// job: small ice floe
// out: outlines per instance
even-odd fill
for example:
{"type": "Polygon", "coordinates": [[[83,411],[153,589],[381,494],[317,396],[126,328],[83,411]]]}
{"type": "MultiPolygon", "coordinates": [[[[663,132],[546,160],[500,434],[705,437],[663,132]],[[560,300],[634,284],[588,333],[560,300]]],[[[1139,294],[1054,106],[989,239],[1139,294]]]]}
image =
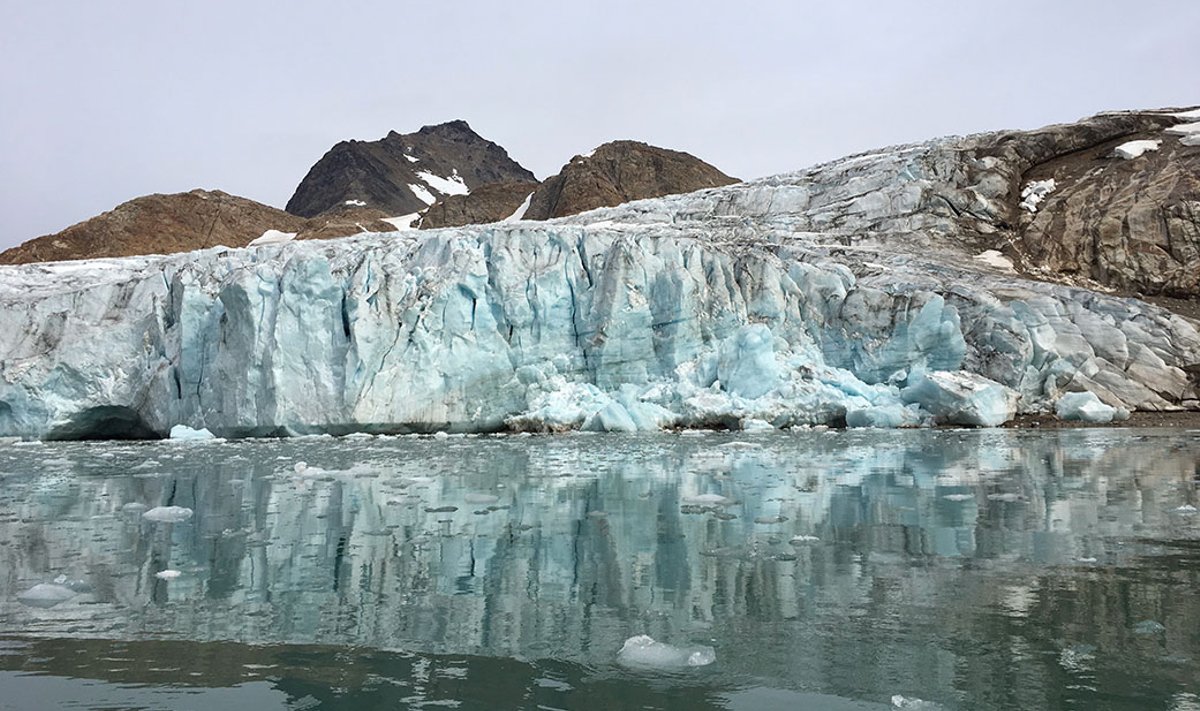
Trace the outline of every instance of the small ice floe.
{"type": "Polygon", "coordinates": [[[161,580],[168,581],[176,579],[182,575],[181,571],[172,569],[167,569],[155,573],[155,577],[161,580]]]}
{"type": "Polygon", "coordinates": [[[128,513],[140,513],[144,511],[148,508],[145,504],[138,502],[130,502],[125,504],[121,507],[121,511],[128,513]]]}
{"type": "Polygon", "coordinates": [[[193,510],[189,508],[176,506],[168,506],[164,507],[160,506],[149,509],[141,515],[146,520],[154,522],[173,523],[183,522],[189,520],[194,514],[193,510]]]}
{"type": "Polygon", "coordinates": [[[1156,151],[1160,148],[1162,140],[1134,140],[1122,144],[1113,149],[1114,156],[1126,160],[1131,160],[1140,157],[1147,152],[1156,151]]]}
{"type": "Polygon", "coordinates": [[[907,697],[897,694],[891,697],[891,707],[897,709],[904,709],[908,711],[940,711],[944,708],[936,703],[913,697],[907,697]]]}
{"type": "Polygon", "coordinates": [[[214,439],[214,435],[206,428],[194,429],[182,424],[177,424],[170,429],[170,439],[175,440],[194,441],[214,439]]]}
{"type": "Polygon", "coordinates": [[[1094,557],[1080,557],[1076,559],[1076,562],[1083,564],[1094,564],[1098,562],[1098,559],[1094,557]]]}
{"type": "Polygon", "coordinates": [[[17,600],[24,605],[41,608],[51,608],[73,597],[77,593],[67,586],[57,583],[40,583],[17,595],[17,600]]]}
{"type": "Polygon", "coordinates": [[[1036,213],[1038,206],[1045,198],[1050,193],[1056,189],[1056,181],[1052,179],[1034,181],[1028,182],[1021,192],[1021,200],[1018,207],[1026,210],[1031,213],[1036,213]]]}
{"type": "Polygon", "coordinates": [[[756,449],[762,449],[763,445],[759,443],[738,441],[733,441],[717,445],[717,449],[747,450],[756,449]]]}
{"type": "Polygon", "coordinates": [[[618,662],[623,665],[633,667],[678,668],[703,666],[713,663],[716,659],[715,651],[712,647],[700,645],[679,647],[656,641],[648,635],[637,635],[626,640],[617,656],[618,662]]]}
{"type": "Polygon", "coordinates": [[[995,493],[987,495],[987,498],[992,501],[1011,502],[1015,502],[1020,500],[1020,495],[1015,493],[995,493]]]}
{"type": "Polygon", "coordinates": [[[787,516],[778,515],[773,516],[761,516],[754,518],[754,522],[758,524],[770,525],[782,523],[788,520],[787,516]]]}
{"type": "Polygon", "coordinates": [[[971,500],[975,498],[975,494],[963,493],[956,493],[952,494],[948,494],[941,496],[942,499],[954,502],[959,502],[971,500]]]}
{"type": "Polygon", "coordinates": [[[745,418],[740,421],[740,426],[741,430],[749,432],[758,432],[773,431],[775,428],[771,423],[764,420],[753,418],[745,418]]]}
{"type": "Polygon", "coordinates": [[[696,495],[683,497],[683,503],[711,506],[727,506],[733,504],[733,500],[718,494],[700,494],[696,495]]]}
{"type": "Polygon", "coordinates": [[[1190,504],[1184,504],[1172,510],[1173,513],[1181,515],[1195,515],[1198,511],[1197,507],[1190,504]]]}
{"type": "Polygon", "coordinates": [[[486,505],[496,503],[499,499],[499,497],[491,494],[473,493],[469,493],[464,496],[464,501],[469,504],[478,505],[486,505]]]}
{"type": "Polygon", "coordinates": [[[819,542],[819,537],[813,535],[802,534],[791,537],[790,542],[793,545],[802,545],[812,543],[819,542]]]}
{"type": "Polygon", "coordinates": [[[1149,635],[1161,633],[1165,631],[1165,626],[1159,622],[1154,620],[1144,620],[1133,625],[1132,630],[1135,634],[1142,635],[1149,635]]]}

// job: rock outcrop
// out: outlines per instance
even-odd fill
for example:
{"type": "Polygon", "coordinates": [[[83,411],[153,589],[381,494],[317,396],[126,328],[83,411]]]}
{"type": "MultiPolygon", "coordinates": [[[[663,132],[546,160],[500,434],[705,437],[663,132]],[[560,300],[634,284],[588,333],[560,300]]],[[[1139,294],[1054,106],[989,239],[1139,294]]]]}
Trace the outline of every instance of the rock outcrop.
{"type": "Polygon", "coordinates": [[[1070,285],[1074,275],[1043,271],[1024,278],[1020,218],[1031,169],[1155,125],[1178,131],[1180,116],[1144,112],[1099,116],[1067,127],[946,139],[874,151],[790,174],[602,209],[541,223],[529,221],[121,260],[0,267],[0,409],[0,434],[55,438],[167,432],[177,423],[227,436],[314,432],[533,429],[639,430],[695,426],[759,428],[820,424],[911,426],[933,423],[997,425],[1021,413],[1049,413],[1068,394],[1090,392],[1118,418],[1133,410],[1165,411],[1200,408],[1190,371],[1200,360],[1198,323],[1143,301],[1070,285]]]}
{"type": "Polygon", "coordinates": [[[183,252],[221,245],[234,247],[244,246],[268,229],[291,233],[302,231],[305,220],[257,202],[218,191],[194,190],[186,193],[148,195],[123,203],[112,210],[56,233],[34,239],[0,254],[0,263],[9,264],[183,252]]]}
{"type": "Polygon", "coordinates": [[[305,219],[248,199],[217,191],[195,190],[186,193],[149,195],[133,199],[109,211],[54,234],[34,239],[0,254],[0,264],[16,264],[187,252],[216,246],[245,247],[269,230],[303,239],[321,239],[341,237],[366,232],[387,232],[396,229],[382,211],[354,206],[343,206],[311,219],[305,219]]]}
{"type": "Polygon", "coordinates": [[[518,219],[524,217],[522,209],[539,185],[531,181],[498,183],[483,186],[466,195],[450,196],[439,199],[422,216],[419,227],[426,229],[498,222],[509,218],[518,219]]]}
{"type": "Polygon", "coordinates": [[[511,159],[503,148],[475,133],[465,121],[458,120],[423,128],[411,134],[389,133],[385,138],[375,141],[343,141],[333,147],[309,170],[285,208],[290,213],[305,217],[312,217],[348,204],[358,204],[395,216],[419,213],[442,196],[463,194],[492,183],[535,180],[533,174],[511,159]]]}
{"type": "MultiPolygon", "coordinates": [[[[1200,144],[1186,142],[1184,137],[1167,132],[1181,117],[1150,114],[1129,115],[1117,114],[1092,119],[1098,131],[1075,150],[1064,150],[1077,130],[1072,125],[1051,127],[1042,132],[1046,147],[1038,154],[1029,155],[1021,180],[1023,186],[1037,183],[1054,186],[1038,204],[1020,208],[1015,215],[1017,229],[1012,251],[1029,269],[1132,293],[1189,298],[1200,297],[1200,144]]],[[[997,142],[996,149],[999,154],[1015,150],[1012,143],[997,142]]]]}
{"type": "Polygon", "coordinates": [[[544,180],[532,197],[524,219],[542,220],[571,215],[601,207],[615,206],[629,201],[689,192],[738,182],[714,167],[687,153],[660,148],[634,141],[613,141],[597,148],[589,154],[576,156],[555,175],[544,180]]]}

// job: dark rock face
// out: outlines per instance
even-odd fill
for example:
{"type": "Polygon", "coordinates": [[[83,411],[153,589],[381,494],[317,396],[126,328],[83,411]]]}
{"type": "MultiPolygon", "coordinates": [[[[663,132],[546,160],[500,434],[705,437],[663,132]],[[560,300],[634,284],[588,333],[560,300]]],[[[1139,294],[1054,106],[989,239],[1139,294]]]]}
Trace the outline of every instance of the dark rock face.
{"type": "MultiPolygon", "coordinates": [[[[1041,131],[1052,148],[1048,155],[1031,156],[1020,185],[1027,186],[1034,181],[1054,181],[1054,186],[1033,209],[1017,206],[1015,248],[1027,266],[1064,277],[1077,277],[1130,293],[1188,298],[1200,297],[1200,146],[1190,145],[1163,129],[1184,120],[1169,115],[1141,114],[1094,118],[1088,122],[1100,130],[1084,146],[1063,145],[1058,133],[1067,127],[1050,127],[1041,131]],[[1150,141],[1132,148],[1158,147],[1129,158],[1129,150],[1114,150],[1133,141],[1150,141]]],[[[1070,132],[1078,136],[1078,124],[1070,132]]]]}
{"type": "Polygon", "coordinates": [[[441,199],[428,209],[422,218],[420,228],[425,229],[497,222],[513,216],[538,187],[537,182],[506,182],[486,185],[474,190],[468,195],[451,196],[441,199]]]}
{"type": "Polygon", "coordinates": [[[182,252],[219,245],[235,247],[245,245],[268,229],[299,233],[304,226],[305,220],[271,207],[219,191],[194,190],[186,193],[148,195],[125,202],[112,210],[56,233],[34,239],[0,254],[0,263],[12,264],[33,262],[182,252]]]}
{"type": "Polygon", "coordinates": [[[656,147],[633,141],[614,141],[601,146],[587,156],[576,156],[556,175],[545,180],[533,196],[525,219],[543,220],[575,214],[596,208],[613,206],[629,201],[687,192],[739,182],[690,154],[656,147]]]}
{"type": "Polygon", "coordinates": [[[149,195],[133,199],[109,211],[54,234],[36,238],[0,254],[0,264],[13,264],[184,252],[216,246],[243,247],[270,229],[297,234],[297,239],[316,239],[342,237],[365,232],[386,232],[395,230],[394,226],[379,219],[386,216],[382,211],[356,207],[345,207],[307,220],[263,204],[219,191],[194,190],[186,193],[149,195]]]}
{"type": "Polygon", "coordinates": [[[533,174],[511,159],[502,147],[476,134],[464,120],[424,127],[412,134],[391,133],[377,141],[346,141],[336,144],[309,171],[286,206],[287,212],[304,217],[312,217],[350,203],[361,202],[390,216],[410,214],[426,209],[432,201],[450,193],[439,191],[440,179],[455,180],[455,175],[467,189],[473,190],[490,183],[535,180],[533,174]]]}

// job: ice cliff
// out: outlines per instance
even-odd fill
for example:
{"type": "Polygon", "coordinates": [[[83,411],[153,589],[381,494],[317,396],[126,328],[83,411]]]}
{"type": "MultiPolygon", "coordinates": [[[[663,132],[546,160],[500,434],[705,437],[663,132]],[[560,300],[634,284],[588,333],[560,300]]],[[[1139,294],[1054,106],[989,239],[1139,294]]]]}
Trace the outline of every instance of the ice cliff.
{"type": "Polygon", "coordinates": [[[542,223],[522,222],[150,257],[1,267],[0,275],[0,435],[52,438],[165,435],[176,423],[210,430],[218,436],[258,436],[308,432],[555,429],[639,430],[685,426],[780,427],[825,423],[888,427],[934,423],[998,425],[1024,412],[1051,412],[1067,392],[1090,392],[1115,411],[1196,409],[1200,402],[1183,368],[1200,360],[1197,323],[1140,300],[1016,275],[1008,259],[1024,175],[1041,161],[1174,121],[1167,115],[1119,114],[1026,134],[985,134],[880,150],[790,174],[672,197],[641,201],[542,223]]]}

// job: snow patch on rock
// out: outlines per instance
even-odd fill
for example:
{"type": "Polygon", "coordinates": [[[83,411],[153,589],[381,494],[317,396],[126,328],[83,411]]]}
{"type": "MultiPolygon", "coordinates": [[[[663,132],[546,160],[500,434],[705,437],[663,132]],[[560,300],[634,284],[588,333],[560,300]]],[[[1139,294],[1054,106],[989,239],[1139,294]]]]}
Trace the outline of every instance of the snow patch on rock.
{"type": "Polygon", "coordinates": [[[1054,179],[1032,181],[1026,184],[1020,193],[1021,199],[1019,207],[1031,213],[1035,213],[1038,209],[1038,205],[1044,200],[1047,195],[1056,189],[1057,185],[1054,179]]]}

